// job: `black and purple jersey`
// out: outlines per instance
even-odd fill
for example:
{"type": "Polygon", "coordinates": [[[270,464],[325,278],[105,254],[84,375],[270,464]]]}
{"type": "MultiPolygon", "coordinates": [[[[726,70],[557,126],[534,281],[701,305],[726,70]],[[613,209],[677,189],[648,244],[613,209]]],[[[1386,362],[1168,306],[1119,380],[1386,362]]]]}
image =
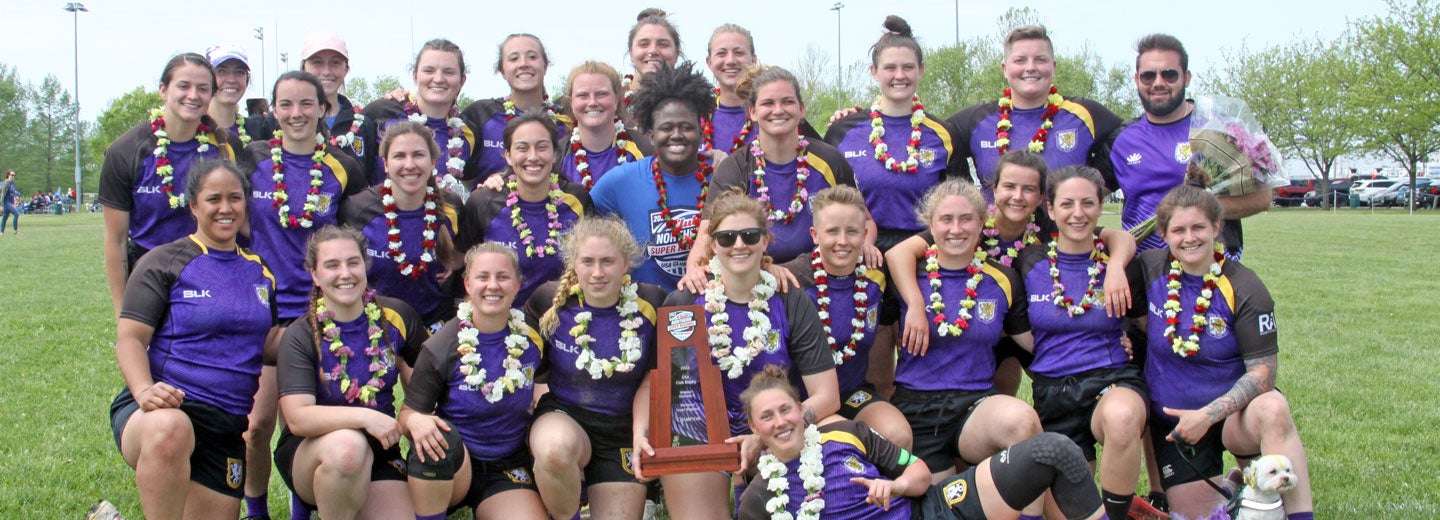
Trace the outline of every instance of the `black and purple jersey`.
{"type": "MultiPolygon", "coordinates": [[[[882,479],[898,479],[909,466],[919,460],[906,450],[886,440],[864,423],[842,420],[819,426],[824,478],[823,499],[825,505],[822,516],[827,519],[848,520],[907,520],[911,518],[912,499],[903,495],[889,500],[888,511],[866,501],[869,493],[868,487],[851,482],[851,478],[882,479]]],[[[749,485],[739,500],[738,518],[745,520],[771,519],[771,515],[766,508],[767,502],[777,494],[767,488],[766,480],[762,478],[749,485]]],[[[786,512],[797,514],[807,495],[799,471],[801,461],[798,457],[786,463],[785,477],[788,482],[786,512]]]]}
{"type": "MultiPolygon", "coordinates": [[[[1026,295],[1024,284],[1014,270],[990,261],[985,262],[966,330],[959,336],[940,336],[936,325],[932,321],[937,315],[928,309],[932,289],[922,260],[916,267],[917,281],[927,308],[926,314],[929,333],[929,348],[924,356],[917,356],[902,348],[898,355],[895,385],[911,390],[920,391],[984,391],[992,388],[996,364],[993,349],[1003,335],[1020,333],[1029,329],[1022,298],[1026,295]]],[[[942,284],[940,292],[947,323],[952,323],[958,318],[970,276],[966,269],[951,270],[942,267],[938,270],[942,284]]],[[[902,300],[902,317],[909,310],[902,300]]]]}
{"type": "MultiPolygon", "coordinates": [[[[587,370],[576,366],[580,350],[570,330],[576,326],[575,316],[583,311],[592,314],[586,334],[596,339],[590,346],[591,354],[600,359],[618,358],[620,354],[619,341],[622,330],[618,304],[602,308],[583,303],[579,297],[570,296],[558,312],[558,325],[545,341],[546,354],[539,370],[547,382],[549,390],[563,406],[616,417],[632,416],[635,395],[656,354],[656,310],[664,299],[665,292],[653,284],[639,284],[636,316],[642,319],[636,331],[642,345],[640,358],[632,361],[635,366],[628,372],[615,372],[610,376],[595,380],[587,370]]],[[[557,284],[551,282],[540,287],[531,297],[525,310],[533,325],[552,305],[557,284]]]]}
{"type": "Polygon", "coordinates": [[[165,382],[184,392],[184,399],[214,406],[230,414],[247,415],[251,410],[260,375],[264,346],[267,335],[276,322],[275,280],[259,256],[243,249],[224,251],[209,249],[191,235],[149,251],[137,263],[127,284],[119,316],[154,328],[147,353],[152,378],[157,382],[165,382]]]}
{"type": "MultiPolygon", "coordinates": [[[[1080,316],[1071,316],[1066,308],[1053,303],[1053,281],[1047,256],[1048,245],[1035,243],[1022,251],[1018,267],[1028,291],[1028,319],[1034,338],[1034,360],[1029,368],[1034,373],[1051,378],[1059,378],[1098,369],[1117,368],[1127,364],[1129,357],[1120,342],[1125,328],[1124,317],[1108,317],[1102,305],[1096,305],[1080,316]]],[[[1065,296],[1072,298],[1077,306],[1085,293],[1089,280],[1088,269],[1095,264],[1089,254],[1070,254],[1057,251],[1057,265],[1065,296]]],[[[1096,295],[1103,297],[1104,270],[1097,276],[1096,295]]]]}
{"type": "MultiPolygon", "coordinates": [[[[123,134],[108,146],[105,153],[97,201],[104,206],[129,213],[128,236],[137,246],[149,250],[170,243],[195,231],[195,222],[187,206],[172,208],[160,176],[156,174],[156,141],[149,123],[141,123],[123,134]]],[[[212,133],[207,135],[212,144],[206,153],[198,153],[199,139],[169,143],[166,154],[174,171],[171,183],[174,196],[184,196],[189,168],[195,161],[203,159],[220,159],[235,162],[237,150],[242,148],[237,135],[226,133],[224,139],[216,143],[219,134],[212,133]]]]}
{"type": "MultiPolygon", "coordinates": [[[[519,259],[521,273],[521,288],[512,305],[516,309],[524,306],[535,289],[544,283],[558,279],[565,266],[558,247],[553,254],[529,256],[513,221],[511,208],[506,207],[507,193],[479,187],[472,192],[459,215],[459,228],[455,243],[460,251],[466,251],[482,242],[497,242],[516,252],[519,259]]],[[[594,206],[583,186],[562,180],[558,183],[563,193],[559,204],[555,206],[558,217],[559,231],[561,235],[583,216],[594,214],[594,206]]],[[[519,199],[516,204],[520,209],[520,216],[532,236],[532,245],[537,251],[545,245],[550,224],[546,207],[550,202],[548,197],[542,201],[531,202],[519,199]]]]}
{"type": "MultiPolygon", "coordinates": [[[[360,167],[349,157],[330,145],[325,146],[326,155],[320,166],[321,175],[318,198],[310,227],[289,227],[282,225],[274,202],[276,187],[273,168],[274,162],[269,141],[255,141],[247,148],[240,165],[242,170],[251,172],[252,193],[249,203],[250,246],[271,265],[277,282],[278,314],[283,321],[293,319],[305,314],[312,284],[310,274],[304,267],[305,244],[314,232],[325,225],[339,223],[339,208],[344,199],[363,190],[366,186],[359,174],[360,167]]],[[[303,215],[315,163],[311,154],[300,155],[281,150],[286,189],[288,214],[297,219],[303,215]]]]}
{"type": "MultiPolygon", "coordinates": [[[[617,167],[596,184],[590,193],[599,214],[618,216],[624,220],[641,250],[641,264],[631,272],[634,280],[658,285],[667,291],[674,290],[686,269],[686,260],[693,244],[687,244],[672,234],[659,207],[659,191],[654,181],[652,169],[653,157],[646,158],[617,167]]],[[[683,237],[695,238],[701,220],[697,200],[702,190],[702,182],[691,172],[684,175],[664,174],[667,193],[667,204],[671,218],[683,237]]]]}
{"type": "MultiPolygon", "coordinates": [[[[925,228],[914,215],[915,205],[929,188],[943,181],[963,173],[962,161],[955,152],[954,132],[949,125],[928,115],[921,127],[921,141],[917,148],[919,166],[916,173],[896,173],[886,168],[883,162],[876,159],[874,146],[870,143],[871,119],[868,111],[859,111],[830,125],[824,140],[838,149],[849,163],[872,216],[881,233],[915,233],[925,228]]],[[[885,133],[883,139],[891,156],[898,162],[905,162],[909,156],[907,149],[912,128],[909,116],[894,117],[881,115],[885,133]]]]}
{"type": "MultiPolygon", "coordinates": [[[[850,165],[834,147],[822,141],[810,141],[806,154],[810,172],[807,176],[802,197],[805,201],[804,206],[789,223],[779,220],[772,220],[768,227],[774,237],[766,251],[777,262],[787,262],[799,256],[807,254],[816,247],[809,233],[813,218],[808,201],[810,196],[824,189],[837,185],[856,186],[856,181],[850,165]]],[[[726,192],[737,189],[745,191],[752,198],[756,198],[755,159],[748,145],[729,156],[716,167],[706,204],[711,206],[726,192]]],[[[799,188],[796,184],[798,160],[781,164],[766,160],[764,181],[774,209],[789,214],[791,202],[799,188]]]]}
{"type": "MultiPolygon", "coordinates": [[[[448,269],[437,251],[426,265],[426,272],[417,279],[401,273],[399,263],[389,253],[389,225],[386,218],[379,186],[373,186],[346,201],[341,209],[340,222],[361,231],[367,241],[365,255],[371,259],[367,273],[368,286],[381,294],[402,300],[420,314],[426,324],[441,322],[453,317],[454,305],[446,293],[446,286],[436,278],[448,269]]],[[[423,207],[412,210],[396,210],[402,250],[408,263],[421,264],[425,211],[423,207]]],[[[454,230],[458,229],[458,216],[459,198],[446,190],[438,193],[444,200],[443,213],[437,208],[438,218],[437,242],[444,234],[454,238],[454,230]]]]}
{"type": "MultiPolygon", "coordinates": [[[[385,130],[395,123],[409,118],[400,102],[387,99],[382,99],[373,102],[364,109],[363,114],[365,118],[361,128],[362,150],[368,150],[371,157],[362,164],[370,185],[378,185],[387,177],[383,158],[379,150],[379,144],[383,139],[385,130]]],[[[478,155],[474,153],[478,143],[475,133],[468,124],[460,124],[458,135],[454,135],[446,118],[434,118],[417,115],[417,120],[423,117],[423,124],[433,132],[440,153],[436,158],[436,174],[443,177],[448,171],[447,164],[450,159],[450,139],[458,138],[460,147],[455,158],[461,163],[462,180],[473,180],[479,176],[478,155]]]]}
{"type": "MultiPolygon", "coordinates": [[[[868,269],[864,276],[869,282],[866,288],[867,302],[863,319],[865,332],[863,337],[857,344],[854,356],[836,367],[840,393],[843,397],[865,383],[869,362],[868,356],[875,340],[881,299],[886,289],[886,276],[878,269],[868,269]]],[[[852,321],[857,309],[854,298],[857,277],[852,273],[842,276],[827,273],[829,299],[830,338],[836,341],[835,350],[847,345],[854,330],[852,321]]],[[[801,267],[798,262],[792,262],[790,266],[800,284],[805,287],[805,295],[818,307],[818,289],[814,284],[813,271],[808,261],[801,267]]]]}
{"type": "MultiPolygon", "coordinates": [[[[479,145],[476,159],[478,178],[482,179],[491,174],[505,171],[508,165],[504,157],[503,133],[509,119],[503,105],[506,98],[492,98],[473,102],[462,111],[460,116],[467,126],[476,132],[476,140],[479,145]]],[[[556,146],[567,141],[568,129],[573,125],[566,116],[557,115],[555,119],[560,139],[556,146]]],[[[525,113],[518,109],[516,113],[525,113]]],[[[473,178],[467,174],[467,179],[473,178]]]]}
{"type": "MultiPolygon", "coordinates": [[[[534,386],[527,384],[505,393],[496,403],[489,402],[481,392],[481,387],[465,384],[465,375],[460,372],[460,356],[457,350],[458,344],[459,320],[451,319],[437,333],[426,340],[417,360],[405,393],[404,406],[421,413],[434,414],[448,421],[458,430],[471,458],[492,461],[503,459],[524,449],[530,417],[534,386]]],[[[477,351],[482,356],[478,367],[486,371],[486,383],[493,383],[506,372],[502,365],[507,356],[504,340],[511,333],[507,327],[493,333],[479,333],[477,351]]],[[[541,338],[532,331],[528,336],[530,344],[519,359],[521,368],[532,380],[541,360],[541,338]]]]}
{"type": "MultiPolygon", "coordinates": [[[[775,365],[790,373],[792,383],[803,396],[806,392],[801,377],[820,373],[834,368],[833,360],[824,338],[823,326],[811,301],[799,291],[772,294],[766,315],[770,321],[772,330],[779,332],[777,342],[768,346],[753,358],[739,377],[731,378],[722,371],[722,383],[725,393],[726,406],[732,435],[750,433],[739,395],[748,387],[751,379],[767,365],[775,365]]],[[[735,348],[745,345],[744,331],[751,323],[748,305],[732,302],[726,304],[727,324],[731,329],[730,337],[735,348]]],[[[663,306],[692,305],[704,305],[704,296],[681,290],[669,294],[663,306]]],[[[711,321],[710,313],[706,312],[707,323],[711,321]]]]}
{"type": "MultiPolygon", "coordinates": [[[[312,395],[317,405],[367,407],[361,399],[348,400],[337,375],[340,360],[330,349],[331,343],[322,337],[318,346],[314,340],[317,336],[308,319],[296,319],[285,331],[280,341],[276,376],[280,395],[312,395]]],[[[402,301],[377,295],[376,302],[382,310],[377,326],[384,328],[378,360],[387,373],[379,379],[383,384],[371,408],[389,416],[395,416],[394,393],[400,374],[397,360],[403,359],[408,366],[415,363],[427,335],[418,315],[402,301]]],[[[368,317],[362,312],[356,319],[335,323],[342,343],[355,353],[347,361],[345,369],[352,386],[366,385],[373,375],[372,357],[365,352],[370,346],[368,317]]]]}
{"type": "MultiPolygon", "coordinates": [[[[1042,156],[1051,170],[1072,165],[1089,165],[1107,173],[1109,169],[1108,158],[1097,145],[1120,125],[1121,120],[1102,105],[1086,98],[1070,98],[1063,101],[1051,121],[1053,126],[1048,132],[1042,156]]],[[[983,101],[963,109],[946,120],[957,130],[957,154],[972,160],[975,168],[974,177],[981,185],[987,200],[993,200],[993,192],[989,187],[1001,154],[996,143],[999,117],[998,103],[994,101],[983,101]]],[[[1023,151],[1029,149],[1029,144],[1042,125],[1046,106],[1030,109],[1013,109],[1010,115],[1011,125],[1009,150],[1023,151]]],[[[970,174],[968,164],[962,162],[966,176],[970,174]]]]}
{"type": "MultiPolygon", "coordinates": [[[[1131,291],[1136,297],[1134,308],[1148,310],[1146,357],[1144,372],[1150,390],[1151,420],[1173,427],[1176,419],[1163,412],[1164,407],[1179,410],[1198,410],[1229,391],[1246,372],[1245,361],[1278,354],[1278,343],[1273,300],[1264,284],[1253,271],[1238,262],[1223,260],[1216,292],[1206,313],[1205,331],[1198,334],[1199,351],[1190,357],[1182,357],[1174,352],[1169,339],[1165,336],[1166,320],[1164,305],[1167,300],[1167,276],[1170,269],[1169,248],[1143,252],[1132,265],[1138,264],[1144,291],[1131,291]]],[[[1196,299],[1203,287],[1203,277],[1181,272],[1180,306],[1176,334],[1182,339],[1190,337],[1196,299]]]]}
{"type": "MultiPolygon", "coordinates": [[[[613,142],[610,146],[601,151],[586,150],[586,156],[588,167],[592,182],[598,182],[606,173],[620,165],[618,158],[622,153],[625,158],[625,163],[631,163],[653,154],[653,148],[649,146],[648,141],[638,142],[631,140],[627,140],[624,150],[618,150],[613,142]]],[[[575,152],[567,152],[560,161],[560,171],[563,177],[574,184],[583,186],[583,177],[577,168],[576,156],[575,152]]],[[[629,135],[634,136],[636,132],[631,131],[629,135]]]]}

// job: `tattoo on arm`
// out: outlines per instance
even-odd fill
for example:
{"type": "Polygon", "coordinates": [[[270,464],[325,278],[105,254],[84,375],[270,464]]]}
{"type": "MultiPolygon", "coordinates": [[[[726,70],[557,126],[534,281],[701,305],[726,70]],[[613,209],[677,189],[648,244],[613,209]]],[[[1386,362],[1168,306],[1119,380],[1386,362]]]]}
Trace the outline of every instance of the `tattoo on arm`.
{"type": "Polygon", "coordinates": [[[1204,410],[1213,422],[1217,423],[1245,408],[1256,397],[1274,388],[1275,377],[1277,365],[1277,355],[1272,354],[1258,358],[1245,360],[1247,371],[1227,392],[1207,405],[1204,410]]]}

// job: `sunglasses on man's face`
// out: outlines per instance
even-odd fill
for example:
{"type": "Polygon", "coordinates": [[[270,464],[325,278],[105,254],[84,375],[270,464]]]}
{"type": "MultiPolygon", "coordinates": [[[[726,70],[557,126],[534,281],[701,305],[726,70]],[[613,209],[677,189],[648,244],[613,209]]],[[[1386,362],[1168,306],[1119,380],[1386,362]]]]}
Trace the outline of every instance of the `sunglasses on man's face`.
{"type": "Polygon", "coordinates": [[[1176,69],[1164,69],[1159,71],[1149,70],[1141,72],[1138,75],[1140,82],[1147,85],[1152,84],[1156,80],[1157,76],[1162,79],[1167,83],[1176,83],[1179,79],[1181,75],[1181,71],[1176,69]]]}
{"type": "Polygon", "coordinates": [[[717,231],[712,236],[719,247],[731,247],[735,245],[737,237],[741,239],[746,245],[754,245],[758,243],[764,234],[764,230],[760,228],[746,228],[748,229],[717,231]]]}

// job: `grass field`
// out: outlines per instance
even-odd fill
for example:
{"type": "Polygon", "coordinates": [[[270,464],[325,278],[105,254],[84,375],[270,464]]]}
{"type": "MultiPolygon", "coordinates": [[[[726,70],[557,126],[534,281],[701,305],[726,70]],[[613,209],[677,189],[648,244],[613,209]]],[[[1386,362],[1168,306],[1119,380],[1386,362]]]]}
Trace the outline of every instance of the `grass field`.
{"type": "MultiPolygon", "coordinates": [[[[1318,515],[1324,518],[1434,518],[1440,515],[1440,419],[1439,315],[1435,296],[1440,293],[1440,213],[1428,211],[1410,217],[1400,210],[1323,212],[1315,209],[1275,210],[1246,220],[1246,262],[1266,281],[1276,301],[1282,343],[1279,384],[1291,401],[1309,454],[1318,515]]],[[[79,518],[100,497],[116,503],[127,518],[141,518],[132,472],[119,457],[108,428],[108,405],[123,383],[113,359],[114,324],[103,275],[99,215],[25,216],[21,236],[0,236],[0,366],[8,367],[0,391],[0,518],[79,518]]],[[[272,511],[286,511],[284,487],[276,475],[271,484],[272,511]]]]}

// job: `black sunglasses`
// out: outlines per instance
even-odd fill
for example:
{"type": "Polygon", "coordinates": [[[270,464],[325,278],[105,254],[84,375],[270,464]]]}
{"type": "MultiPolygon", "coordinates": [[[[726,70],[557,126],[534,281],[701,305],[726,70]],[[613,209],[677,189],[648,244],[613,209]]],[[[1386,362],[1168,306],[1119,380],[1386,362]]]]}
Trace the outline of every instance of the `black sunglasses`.
{"type": "Polygon", "coordinates": [[[748,229],[717,231],[712,236],[716,243],[721,247],[730,247],[734,246],[738,236],[746,245],[754,245],[758,243],[764,234],[764,230],[760,228],[746,228],[748,229]]]}
{"type": "Polygon", "coordinates": [[[1147,85],[1153,83],[1157,77],[1157,75],[1167,83],[1176,83],[1179,79],[1181,75],[1181,71],[1176,69],[1164,69],[1159,71],[1150,70],[1141,72],[1138,75],[1140,82],[1147,85]]]}

